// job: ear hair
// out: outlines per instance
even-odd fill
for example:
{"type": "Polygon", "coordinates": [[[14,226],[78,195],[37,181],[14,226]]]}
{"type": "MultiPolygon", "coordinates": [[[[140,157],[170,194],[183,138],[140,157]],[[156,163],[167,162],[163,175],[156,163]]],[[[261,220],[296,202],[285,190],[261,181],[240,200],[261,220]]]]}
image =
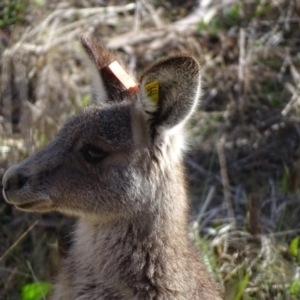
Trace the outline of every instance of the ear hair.
{"type": "Polygon", "coordinates": [[[81,35],[81,43],[83,47],[88,55],[90,59],[95,65],[97,69],[100,79],[101,84],[99,86],[100,89],[104,89],[106,91],[98,91],[101,95],[105,94],[107,99],[105,99],[106,101],[119,102],[123,101],[126,98],[130,97],[131,93],[135,90],[135,82],[131,78],[124,70],[125,69],[122,65],[121,61],[111,52],[99,43],[88,34],[81,35]]]}
{"type": "Polygon", "coordinates": [[[107,66],[117,59],[116,58],[111,52],[102,45],[95,40],[90,34],[83,34],[80,38],[81,43],[86,52],[91,60],[92,61],[94,62],[98,70],[101,70],[102,68],[107,66]]]}
{"type": "Polygon", "coordinates": [[[152,140],[158,135],[171,129],[180,124],[184,124],[194,110],[199,100],[201,83],[200,78],[200,67],[196,59],[187,55],[181,55],[166,59],[156,64],[147,70],[141,77],[141,81],[138,94],[145,120],[148,124],[152,140]]]}

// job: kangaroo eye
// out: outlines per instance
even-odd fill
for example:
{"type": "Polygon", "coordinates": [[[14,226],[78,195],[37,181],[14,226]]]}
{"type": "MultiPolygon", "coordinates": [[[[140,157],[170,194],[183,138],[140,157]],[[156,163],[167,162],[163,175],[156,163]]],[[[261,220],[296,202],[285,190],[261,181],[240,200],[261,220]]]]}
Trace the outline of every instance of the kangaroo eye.
{"type": "Polygon", "coordinates": [[[85,159],[89,162],[93,163],[97,163],[101,161],[106,155],[106,152],[105,152],[101,149],[94,146],[85,146],[81,151],[85,159]]]}

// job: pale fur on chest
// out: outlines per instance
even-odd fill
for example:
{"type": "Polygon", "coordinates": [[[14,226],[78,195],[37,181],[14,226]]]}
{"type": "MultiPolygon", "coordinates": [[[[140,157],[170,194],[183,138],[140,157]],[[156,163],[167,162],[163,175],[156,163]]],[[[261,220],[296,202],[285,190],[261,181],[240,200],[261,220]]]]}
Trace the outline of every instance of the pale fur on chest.
{"type": "MultiPolygon", "coordinates": [[[[96,299],[105,300],[130,300],[156,299],[161,300],[172,299],[176,300],[193,299],[219,299],[217,294],[207,294],[207,287],[202,289],[201,284],[198,280],[196,274],[202,273],[205,277],[205,269],[197,260],[198,253],[191,248],[187,250],[186,244],[190,242],[183,238],[179,228],[174,228],[174,237],[160,236],[155,232],[141,239],[140,233],[134,233],[130,225],[123,224],[112,229],[97,230],[97,228],[80,221],[75,235],[77,239],[68,257],[65,261],[60,275],[57,281],[56,290],[53,295],[53,300],[67,299],[90,300],[96,299]]],[[[205,284],[210,285],[209,277],[205,284]]]]}
{"type": "Polygon", "coordinates": [[[67,287],[61,287],[57,286],[57,289],[66,290],[70,291],[69,299],[166,299],[168,292],[177,294],[181,290],[184,294],[189,288],[183,277],[181,262],[178,258],[179,254],[174,247],[168,246],[169,241],[161,239],[154,234],[140,242],[134,239],[139,238],[130,227],[126,229],[126,225],[122,225],[110,230],[103,229],[96,233],[97,227],[92,229],[90,225],[80,222],[78,226],[76,235],[80,234],[80,238],[76,240],[69,257],[65,261],[62,273],[58,281],[67,283],[67,287]],[[128,241],[128,235],[132,238],[128,241]],[[149,292],[153,296],[148,296],[149,292]]]}

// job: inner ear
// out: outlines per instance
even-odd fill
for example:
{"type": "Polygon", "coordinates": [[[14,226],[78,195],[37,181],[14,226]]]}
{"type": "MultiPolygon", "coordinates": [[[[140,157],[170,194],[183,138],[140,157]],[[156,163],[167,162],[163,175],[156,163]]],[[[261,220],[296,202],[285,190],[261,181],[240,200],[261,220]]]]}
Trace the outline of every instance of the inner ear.
{"type": "Polygon", "coordinates": [[[200,95],[200,67],[197,61],[192,56],[175,56],[158,63],[149,69],[142,75],[139,91],[139,99],[150,129],[151,135],[155,136],[157,132],[170,129],[186,121],[194,110],[198,102],[200,95]]]}
{"type": "Polygon", "coordinates": [[[100,82],[101,82],[100,86],[95,88],[101,89],[95,92],[101,95],[106,95],[106,101],[116,102],[120,102],[128,98],[132,95],[132,89],[135,85],[134,80],[129,76],[124,67],[120,59],[117,58],[114,54],[93,38],[90,35],[86,34],[81,36],[81,43],[93,64],[94,64],[97,70],[100,82]]]}

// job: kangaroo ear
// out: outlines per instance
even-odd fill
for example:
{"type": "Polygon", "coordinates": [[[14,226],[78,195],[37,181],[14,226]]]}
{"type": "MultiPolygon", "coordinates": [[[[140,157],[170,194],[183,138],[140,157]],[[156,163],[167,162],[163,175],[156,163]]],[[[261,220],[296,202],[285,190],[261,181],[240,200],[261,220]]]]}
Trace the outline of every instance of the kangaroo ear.
{"type": "Polygon", "coordinates": [[[194,110],[197,104],[200,93],[201,82],[200,81],[200,67],[197,61],[192,56],[175,56],[167,59],[154,65],[142,75],[138,95],[147,125],[150,130],[152,139],[158,134],[185,122],[194,110]]]}
{"type": "Polygon", "coordinates": [[[95,65],[97,72],[95,80],[96,95],[100,98],[100,101],[113,102],[120,102],[129,97],[135,89],[136,84],[132,78],[126,73],[125,69],[122,65],[121,61],[112,53],[88,34],[86,34],[81,36],[81,43],[93,64],[95,65]]]}

